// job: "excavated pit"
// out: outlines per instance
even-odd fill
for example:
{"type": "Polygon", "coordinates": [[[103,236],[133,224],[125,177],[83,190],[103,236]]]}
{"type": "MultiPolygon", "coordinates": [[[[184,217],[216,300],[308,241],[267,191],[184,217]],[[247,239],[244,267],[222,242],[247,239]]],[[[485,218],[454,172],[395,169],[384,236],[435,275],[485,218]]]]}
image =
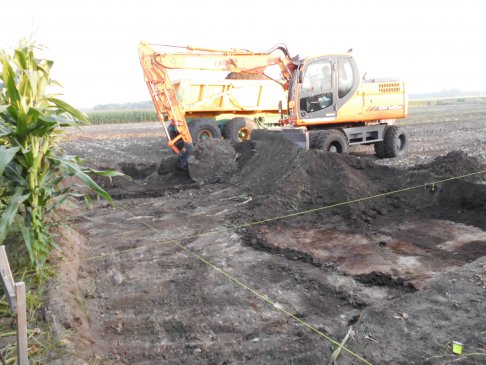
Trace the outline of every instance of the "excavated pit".
{"type": "Polygon", "coordinates": [[[454,151],[427,164],[415,166],[407,170],[376,165],[370,158],[302,150],[285,140],[262,141],[234,144],[228,141],[207,140],[196,145],[192,165],[199,177],[195,183],[186,172],[177,170],[175,158],[164,159],[158,164],[137,164],[123,163],[115,166],[128,176],[111,180],[99,179],[113,196],[119,198],[149,196],[161,196],[193,188],[220,189],[224,186],[235,186],[241,194],[236,202],[239,210],[228,219],[235,225],[272,220],[239,230],[247,244],[255,249],[278,252],[318,266],[333,266],[342,273],[369,284],[402,286],[406,289],[424,287],[428,280],[452,267],[459,266],[486,254],[486,214],[486,188],[481,174],[448,180],[457,176],[473,174],[486,169],[478,160],[461,152],[454,151]]]}
{"type": "MultiPolygon", "coordinates": [[[[95,297],[87,299],[93,331],[98,334],[99,348],[107,358],[106,363],[287,363],[317,364],[330,357],[331,348],[317,336],[305,330],[201,263],[170,245],[156,246],[160,240],[180,238],[182,243],[247,284],[280,303],[292,313],[334,338],[341,339],[351,323],[361,330],[349,346],[374,363],[420,363],[432,353],[434,341],[446,341],[451,332],[434,334],[436,318],[447,317],[455,333],[465,334],[464,325],[476,334],[468,338],[475,350],[481,349],[481,335],[484,325],[467,317],[481,312],[481,288],[466,276],[485,265],[486,245],[486,186],[481,175],[435,183],[440,180],[484,170],[484,166],[476,159],[461,152],[452,152],[433,161],[407,170],[377,165],[372,157],[334,154],[301,150],[286,141],[261,141],[238,144],[209,140],[196,146],[195,156],[203,177],[194,182],[186,173],[177,170],[175,156],[145,163],[130,162],[103,164],[125,172],[125,177],[98,180],[133,216],[103,206],[87,214],[80,226],[91,238],[91,255],[102,255],[108,248],[122,251],[144,245],[151,248],[121,257],[106,257],[98,264],[86,265],[87,275],[96,280],[95,297]],[[455,302],[467,285],[471,295],[463,295],[461,301],[471,301],[471,311],[456,311],[455,302]],[[148,233],[143,220],[158,228],[160,234],[148,233]],[[449,287],[451,277],[465,283],[463,288],[449,287]],[[204,232],[223,229],[225,233],[197,236],[204,232]],[[421,328],[422,343],[413,334],[414,328],[421,328]],[[401,334],[394,342],[389,329],[401,334]],[[415,340],[408,344],[411,335],[415,340]]],[[[344,353],[338,363],[355,364],[356,359],[344,353]]]]}

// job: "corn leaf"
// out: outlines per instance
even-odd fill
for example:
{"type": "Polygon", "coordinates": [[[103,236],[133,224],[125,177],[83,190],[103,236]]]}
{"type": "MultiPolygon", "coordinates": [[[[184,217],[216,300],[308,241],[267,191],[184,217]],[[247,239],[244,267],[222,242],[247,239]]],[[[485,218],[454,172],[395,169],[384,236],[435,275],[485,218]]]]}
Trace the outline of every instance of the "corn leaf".
{"type": "Polygon", "coordinates": [[[9,125],[4,122],[1,119],[0,122],[0,137],[4,136],[8,136],[12,134],[12,130],[9,125]]]}
{"type": "Polygon", "coordinates": [[[4,81],[8,96],[9,96],[11,101],[15,103],[19,102],[21,98],[15,82],[15,78],[16,76],[14,71],[7,59],[3,59],[3,81],[4,81]]]}
{"type": "Polygon", "coordinates": [[[89,172],[99,176],[109,177],[124,176],[124,174],[118,171],[114,170],[105,170],[101,171],[92,169],[89,169],[89,172]]]}
{"type": "Polygon", "coordinates": [[[20,187],[24,187],[25,188],[28,184],[27,179],[23,176],[23,172],[22,167],[18,164],[10,164],[6,166],[5,171],[5,175],[7,175],[9,181],[14,184],[20,187]]]}
{"type": "Polygon", "coordinates": [[[50,86],[55,86],[61,88],[63,87],[62,84],[55,80],[50,80],[49,83],[50,86]]]}
{"type": "Polygon", "coordinates": [[[85,123],[89,123],[87,116],[69,104],[59,99],[55,98],[49,98],[48,100],[53,103],[63,112],[65,112],[69,114],[78,120],[85,123]]]}
{"type": "Polygon", "coordinates": [[[54,62],[49,60],[44,60],[43,65],[38,64],[37,67],[37,69],[43,73],[46,78],[49,78],[49,74],[50,70],[52,67],[54,62]]]}
{"type": "Polygon", "coordinates": [[[16,58],[18,63],[23,69],[27,69],[27,62],[25,52],[22,52],[22,50],[18,49],[16,50],[15,51],[15,58],[16,58]]]}
{"type": "Polygon", "coordinates": [[[60,165],[68,174],[73,175],[77,177],[92,190],[98,195],[102,197],[111,203],[113,202],[111,196],[101,187],[86,173],[82,169],[77,163],[61,159],[57,159],[60,165]]]}
{"type": "Polygon", "coordinates": [[[27,70],[23,72],[26,74],[24,75],[26,75],[29,82],[32,90],[35,91],[37,91],[39,78],[38,76],[38,72],[37,71],[33,71],[27,70]]]}
{"type": "Polygon", "coordinates": [[[49,116],[45,116],[38,118],[41,120],[50,123],[54,124],[60,127],[71,126],[77,126],[79,123],[77,121],[61,117],[55,115],[51,115],[49,116]]]}
{"type": "Polygon", "coordinates": [[[7,207],[2,213],[0,217],[0,243],[2,243],[7,235],[9,227],[11,226],[15,218],[19,205],[26,200],[29,196],[29,194],[22,195],[24,189],[18,189],[15,193],[10,199],[9,205],[7,207]]]}
{"type": "Polygon", "coordinates": [[[29,227],[25,226],[21,228],[21,230],[22,236],[24,240],[29,256],[32,262],[36,261],[34,255],[33,250],[33,246],[34,240],[32,231],[29,227]]]}
{"type": "Polygon", "coordinates": [[[2,176],[6,166],[15,156],[15,155],[19,150],[21,148],[17,147],[7,148],[3,146],[0,146],[0,178],[2,176]]]}

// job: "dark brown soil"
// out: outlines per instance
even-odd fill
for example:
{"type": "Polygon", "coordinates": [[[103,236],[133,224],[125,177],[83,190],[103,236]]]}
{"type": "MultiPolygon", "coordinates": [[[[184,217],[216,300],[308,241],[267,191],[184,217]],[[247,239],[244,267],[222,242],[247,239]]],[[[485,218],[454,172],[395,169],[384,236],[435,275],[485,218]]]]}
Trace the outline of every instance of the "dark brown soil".
{"type": "MultiPolygon", "coordinates": [[[[406,158],[401,169],[385,166],[367,153],[342,155],[300,150],[285,142],[251,142],[235,145],[210,141],[198,147],[207,153],[197,156],[200,162],[209,157],[216,179],[193,182],[185,173],[173,169],[175,158],[164,152],[164,158],[144,154],[140,162],[135,157],[143,152],[143,138],[129,142],[110,161],[109,154],[86,155],[97,166],[118,168],[130,176],[102,182],[116,198],[117,208],[100,202],[94,209],[72,213],[78,228],[87,238],[85,257],[96,257],[80,266],[81,277],[91,279],[80,290],[91,294],[82,298],[94,342],[88,349],[80,347],[87,357],[108,364],[326,364],[335,346],[278,309],[282,308],[339,342],[352,324],[355,335],[345,345],[373,364],[483,364],[486,360],[485,322],[486,266],[486,188],[482,175],[432,184],[436,181],[484,170],[481,145],[474,156],[445,149],[437,160],[418,158],[411,164],[406,158]],[[276,303],[271,305],[174,244],[173,239],[276,303]],[[484,355],[452,355],[451,341],[464,342],[464,353],[484,355]],[[379,195],[410,187],[415,188],[388,195],[379,195]]],[[[360,364],[360,360],[343,350],[338,359],[338,364],[360,364]]],[[[427,134],[427,145],[443,134],[447,125],[438,125],[437,135],[427,134]]],[[[469,132],[451,124],[457,134],[469,132]]],[[[65,146],[81,150],[72,140],[65,146]]],[[[96,139],[90,146],[104,150],[96,139]]]]}
{"type": "Polygon", "coordinates": [[[267,80],[269,79],[265,76],[260,74],[249,73],[237,72],[230,72],[226,77],[226,79],[241,80],[267,80]]]}

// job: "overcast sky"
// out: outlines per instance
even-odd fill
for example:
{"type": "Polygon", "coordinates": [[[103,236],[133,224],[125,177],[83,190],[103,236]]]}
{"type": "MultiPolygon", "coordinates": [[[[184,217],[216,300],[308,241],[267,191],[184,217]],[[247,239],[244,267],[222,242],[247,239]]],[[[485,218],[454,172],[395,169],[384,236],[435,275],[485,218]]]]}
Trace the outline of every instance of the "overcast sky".
{"type": "Polygon", "coordinates": [[[143,78],[138,58],[138,45],[141,40],[157,43],[223,48],[244,48],[263,52],[279,42],[286,43],[292,55],[306,56],[345,51],[352,48],[361,73],[379,77],[398,77],[406,82],[410,93],[437,91],[454,88],[470,91],[486,90],[486,4],[480,0],[315,0],[173,0],[2,0],[0,48],[11,49],[21,37],[33,35],[36,40],[50,49],[44,55],[54,60],[53,76],[63,84],[65,99],[76,106],[84,108],[111,102],[132,102],[150,99],[143,78]]]}

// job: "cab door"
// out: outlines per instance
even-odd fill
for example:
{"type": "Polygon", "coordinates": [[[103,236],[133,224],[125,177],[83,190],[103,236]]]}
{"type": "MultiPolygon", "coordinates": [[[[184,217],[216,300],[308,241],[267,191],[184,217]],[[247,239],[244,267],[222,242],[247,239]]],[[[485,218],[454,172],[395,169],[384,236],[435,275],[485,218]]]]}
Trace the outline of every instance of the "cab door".
{"type": "Polygon", "coordinates": [[[336,71],[336,57],[325,56],[312,59],[301,67],[301,73],[299,78],[300,84],[298,96],[299,100],[298,106],[300,119],[311,121],[313,119],[334,118],[336,115],[337,89],[336,71]]]}

